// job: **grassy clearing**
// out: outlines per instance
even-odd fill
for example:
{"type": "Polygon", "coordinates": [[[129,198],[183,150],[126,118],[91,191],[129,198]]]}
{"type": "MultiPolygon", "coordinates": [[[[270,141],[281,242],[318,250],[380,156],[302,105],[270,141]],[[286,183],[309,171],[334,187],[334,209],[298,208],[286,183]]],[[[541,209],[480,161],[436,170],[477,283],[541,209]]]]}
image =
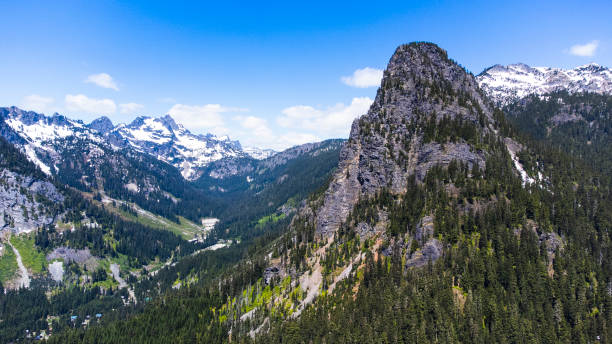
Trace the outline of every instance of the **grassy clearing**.
{"type": "Polygon", "coordinates": [[[42,273],[47,265],[46,257],[44,253],[39,251],[35,246],[34,239],[33,235],[22,235],[18,236],[11,236],[10,241],[13,245],[19,252],[21,256],[23,264],[33,273],[38,274],[42,273]]]}
{"type": "Polygon", "coordinates": [[[179,216],[179,223],[176,223],[165,218],[143,210],[134,206],[133,207],[138,210],[138,215],[136,216],[117,207],[115,208],[111,207],[107,207],[118,213],[123,217],[128,220],[140,223],[149,227],[158,229],[167,230],[187,240],[193,239],[198,234],[203,232],[203,228],[183,217],[179,216]]]}
{"type": "Polygon", "coordinates": [[[15,274],[18,268],[16,256],[12,249],[8,244],[4,244],[3,254],[0,258],[0,282],[4,283],[14,277],[15,274]]]}
{"type": "Polygon", "coordinates": [[[285,218],[287,216],[283,213],[279,214],[274,214],[266,216],[263,217],[258,220],[258,226],[262,226],[269,222],[274,223],[285,218]]]}

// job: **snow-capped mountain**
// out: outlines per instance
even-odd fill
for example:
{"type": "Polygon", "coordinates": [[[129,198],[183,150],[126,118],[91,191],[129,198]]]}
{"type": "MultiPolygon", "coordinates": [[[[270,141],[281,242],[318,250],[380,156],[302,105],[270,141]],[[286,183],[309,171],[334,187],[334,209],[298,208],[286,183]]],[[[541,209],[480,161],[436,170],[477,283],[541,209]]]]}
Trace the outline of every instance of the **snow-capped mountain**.
{"type": "Polygon", "coordinates": [[[195,135],[181,125],[176,123],[170,116],[156,118],[148,117],[139,117],[129,124],[121,124],[109,130],[108,122],[104,119],[99,119],[91,123],[90,127],[97,128],[106,136],[117,142],[118,139],[123,139],[135,150],[147,153],[178,168],[185,179],[192,180],[200,176],[200,169],[206,166],[211,162],[230,157],[243,157],[247,155],[238,141],[231,141],[228,136],[218,137],[210,134],[206,135],[195,135]]]}
{"type": "Polygon", "coordinates": [[[243,150],[246,154],[255,159],[260,160],[266,159],[276,154],[277,152],[271,149],[263,149],[255,147],[243,147],[243,150]]]}
{"type": "Polygon", "coordinates": [[[192,133],[181,125],[176,123],[169,115],[157,118],[147,117],[139,117],[130,123],[115,125],[106,117],[101,117],[86,125],[82,122],[73,120],[58,114],[47,116],[30,111],[25,111],[16,107],[0,108],[0,134],[13,143],[21,147],[31,161],[35,163],[47,174],[59,172],[58,167],[62,160],[62,152],[68,147],[78,141],[80,146],[89,146],[88,151],[99,152],[107,149],[115,151],[126,148],[148,154],[177,168],[185,179],[193,180],[199,177],[203,168],[214,161],[230,157],[251,157],[255,159],[264,159],[274,154],[274,151],[255,148],[243,148],[239,142],[230,140],[228,136],[218,137],[210,134],[204,135],[192,133]]]}
{"type": "Polygon", "coordinates": [[[505,66],[495,65],[486,69],[480,74],[476,78],[481,88],[499,105],[504,105],[514,100],[522,98],[530,94],[543,94],[555,91],[566,90],[571,93],[582,92],[590,92],[612,94],[612,69],[593,63],[581,66],[568,70],[546,67],[531,67],[525,64],[520,63],[505,66]]]}
{"type": "Polygon", "coordinates": [[[59,142],[71,138],[88,141],[95,145],[104,144],[104,139],[88,128],[80,121],[74,121],[56,113],[52,116],[47,116],[30,111],[25,111],[15,107],[0,108],[0,134],[13,143],[22,147],[28,159],[37,165],[41,170],[47,174],[54,172],[58,172],[56,164],[60,158],[57,148],[59,142]]]}

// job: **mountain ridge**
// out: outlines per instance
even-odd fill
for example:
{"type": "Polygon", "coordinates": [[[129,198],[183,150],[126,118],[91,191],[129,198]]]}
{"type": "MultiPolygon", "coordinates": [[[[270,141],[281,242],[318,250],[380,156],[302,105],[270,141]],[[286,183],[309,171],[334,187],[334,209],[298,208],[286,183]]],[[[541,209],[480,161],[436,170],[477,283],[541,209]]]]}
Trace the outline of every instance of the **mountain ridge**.
{"type": "Polygon", "coordinates": [[[523,63],[517,63],[504,66],[497,64],[486,69],[476,77],[480,86],[493,100],[498,105],[505,105],[531,94],[541,95],[552,92],[565,90],[571,93],[590,92],[605,94],[612,94],[612,69],[594,63],[587,64],[571,69],[566,69],[547,67],[531,67],[523,63]]]}
{"type": "Polygon", "coordinates": [[[13,143],[22,146],[28,157],[46,173],[58,172],[55,161],[58,155],[52,147],[54,142],[74,136],[98,144],[104,145],[115,150],[128,147],[150,155],[179,169],[186,180],[196,180],[201,174],[201,170],[211,162],[228,157],[248,157],[261,160],[274,155],[276,151],[251,147],[243,148],[239,141],[233,141],[226,137],[218,137],[214,135],[193,134],[181,125],[175,122],[170,115],[159,117],[140,116],[129,123],[114,125],[108,117],[102,116],[85,125],[81,120],[73,120],[56,113],[50,116],[20,109],[13,106],[0,109],[0,134],[13,143]]]}

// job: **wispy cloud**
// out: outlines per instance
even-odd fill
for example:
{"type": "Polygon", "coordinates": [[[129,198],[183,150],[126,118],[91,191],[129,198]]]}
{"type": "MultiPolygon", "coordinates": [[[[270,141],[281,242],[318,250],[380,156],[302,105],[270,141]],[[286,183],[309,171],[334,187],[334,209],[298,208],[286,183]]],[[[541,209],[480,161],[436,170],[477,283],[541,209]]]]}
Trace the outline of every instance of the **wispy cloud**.
{"type": "Polygon", "coordinates": [[[370,97],[357,97],[352,99],[351,103],[347,105],[342,103],[323,109],[318,109],[311,106],[303,105],[299,105],[286,108],[282,111],[282,116],[277,117],[277,123],[282,127],[300,130],[307,130],[315,132],[319,135],[324,135],[328,137],[348,137],[352,121],[357,117],[366,113],[373,101],[370,97]]]}
{"type": "Polygon", "coordinates": [[[225,127],[225,121],[222,114],[227,113],[244,112],[249,110],[246,109],[231,107],[226,107],[218,104],[194,105],[176,104],[168,110],[168,114],[172,116],[177,122],[182,124],[192,130],[203,132],[208,132],[216,134],[227,134],[228,130],[225,127]]]}
{"type": "Polygon", "coordinates": [[[82,94],[72,95],[68,93],[65,97],[65,104],[67,109],[71,111],[79,111],[98,114],[110,114],[115,112],[117,107],[114,101],[110,99],[100,99],[90,98],[82,94]]]}
{"type": "Polygon", "coordinates": [[[54,103],[54,99],[50,97],[46,97],[34,94],[24,97],[22,102],[20,106],[26,110],[30,110],[43,113],[49,110],[49,106],[54,103]]]}
{"type": "Polygon", "coordinates": [[[92,83],[100,87],[105,88],[112,89],[116,91],[120,91],[116,83],[112,77],[109,74],[105,73],[98,73],[100,74],[95,74],[89,75],[85,81],[87,83],[92,83]]]}
{"type": "Polygon", "coordinates": [[[363,68],[355,70],[351,76],[345,76],[341,77],[341,81],[345,84],[349,86],[360,88],[364,88],[373,87],[379,86],[383,75],[383,71],[381,70],[368,67],[363,68]]]}
{"type": "Polygon", "coordinates": [[[599,45],[599,41],[595,40],[585,44],[580,44],[574,45],[569,49],[569,53],[572,55],[584,57],[590,57],[594,56],[599,45]]]}
{"type": "Polygon", "coordinates": [[[136,103],[125,103],[119,105],[120,112],[123,114],[132,114],[144,108],[144,105],[136,103]]]}
{"type": "Polygon", "coordinates": [[[232,131],[233,134],[240,138],[240,142],[245,146],[270,148],[279,151],[297,145],[312,142],[316,142],[322,140],[317,136],[310,133],[283,130],[279,132],[272,129],[266,119],[254,116],[237,116],[233,118],[238,127],[236,130],[232,131]]]}

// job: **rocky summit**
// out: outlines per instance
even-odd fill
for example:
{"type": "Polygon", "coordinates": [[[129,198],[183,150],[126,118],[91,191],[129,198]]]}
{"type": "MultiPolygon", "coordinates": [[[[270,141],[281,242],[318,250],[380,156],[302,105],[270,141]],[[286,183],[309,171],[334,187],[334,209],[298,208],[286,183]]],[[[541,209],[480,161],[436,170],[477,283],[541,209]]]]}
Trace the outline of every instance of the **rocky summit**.
{"type": "Polygon", "coordinates": [[[318,235],[328,236],[338,229],[360,197],[373,195],[382,188],[388,188],[396,193],[404,192],[408,176],[414,174],[421,181],[428,170],[435,165],[445,165],[454,160],[461,160],[471,166],[484,164],[484,153],[462,139],[445,145],[428,139],[428,128],[440,121],[459,121],[479,126],[483,132],[493,132],[493,108],[479,89],[476,79],[456,63],[448,58],[447,53],[436,45],[428,43],[413,43],[400,46],[391,58],[374,101],[367,114],[355,120],[352,125],[350,137],[341,154],[339,167],[325,195],[324,205],[318,213],[316,231],[318,235]]]}

